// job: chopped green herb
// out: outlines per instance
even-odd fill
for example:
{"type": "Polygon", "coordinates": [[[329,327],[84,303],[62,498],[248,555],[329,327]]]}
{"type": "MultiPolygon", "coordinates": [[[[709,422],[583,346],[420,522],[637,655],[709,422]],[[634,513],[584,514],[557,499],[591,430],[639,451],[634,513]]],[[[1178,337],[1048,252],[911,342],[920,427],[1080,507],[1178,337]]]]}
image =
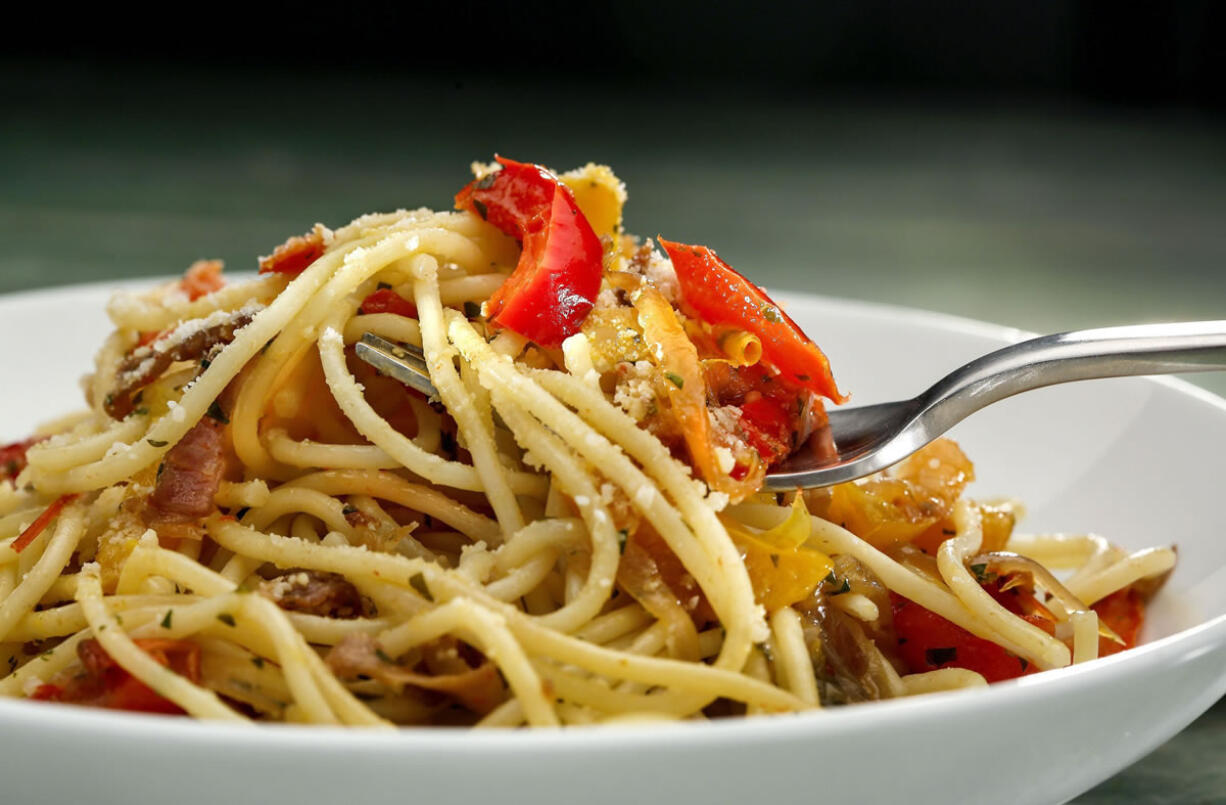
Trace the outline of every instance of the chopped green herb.
{"type": "Polygon", "coordinates": [[[409,578],[409,584],[427,600],[433,602],[433,597],[422,575],[418,574],[409,578]]]}
{"type": "Polygon", "coordinates": [[[957,651],[956,647],[940,647],[925,650],[925,659],[928,665],[935,666],[939,666],[956,661],[957,657],[957,651]]]}
{"type": "Polygon", "coordinates": [[[221,407],[218,401],[214,400],[210,405],[207,411],[207,416],[222,424],[229,424],[230,420],[221,407]]]}
{"type": "Polygon", "coordinates": [[[157,440],[150,438],[146,439],[147,443],[156,448],[164,447],[168,445],[168,441],[157,440]]]}
{"type": "Polygon", "coordinates": [[[986,582],[987,578],[986,568],[987,568],[986,563],[978,563],[970,565],[970,569],[980,583],[986,582]]]}
{"type": "Polygon", "coordinates": [[[467,301],[463,303],[463,310],[466,317],[470,319],[480,318],[481,314],[481,306],[479,303],[471,301],[467,301]]]}
{"type": "Polygon", "coordinates": [[[779,558],[778,554],[772,553],[769,555],[773,566],[777,568],[779,565],[779,558]]]}
{"type": "Polygon", "coordinates": [[[473,198],[473,203],[476,210],[480,217],[484,220],[486,220],[488,215],[488,209],[486,204],[479,200],[473,198]]]}
{"type": "Polygon", "coordinates": [[[395,664],[395,661],[388,655],[384,651],[381,647],[375,647],[375,656],[381,661],[388,664],[395,664]]]}
{"type": "Polygon", "coordinates": [[[678,374],[671,372],[666,372],[665,377],[677,387],[680,389],[684,387],[684,379],[678,374]]]}
{"type": "Polygon", "coordinates": [[[9,655],[8,661],[9,671],[11,672],[16,669],[17,665],[17,659],[15,655],[9,655]]]}
{"type": "Polygon", "coordinates": [[[827,596],[834,596],[843,594],[851,591],[849,580],[845,577],[840,580],[832,569],[825,578],[823,582],[825,586],[836,588],[824,590],[827,596]]]}
{"type": "Polygon", "coordinates": [[[118,614],[114,615],[114,619],[118,625],[123,625],[123,621],[122,617],[118,614]]]}
{"type": "Polygon", "coordinates": [[[242,507],[236,512],[235,517],[240,520],[250,511],[250,507],[242,507]]]}
{"type": "Polygon", "coordinates": [[[474,187],[477,189],[484,190],[492,187],[498,176],[501,171],[493,171],[486,174],[476,181],[474,187]]]}
{"type": "Polygon", "coordinates": [[[254,666],[259,669],[263,669],[265,664],[264,658],[257,656],[252,657],[251,661],[254,666]]]}
{"type": "Polygon", "coordinates": [[[132,414],[138,416],[145,416],[150,413],[149,408],[144,406],[136,407],[132,412],[132,414]]]}
{"type": "Polygon", "coordinates": [[[200,367],[202,371],[208,369],[211,365],[211,360],[207,358],[202,358],[200,361],[200,367]]]}
{"type": "Polygon", "coordinates": [[[169,608],[161,622],[161,628],[168,629],[172,628],[172,624],[173,610],[169,608]]]}
{"type": "Polygon", "coordinates": [[[451,432],[444,430],[439,431],[440,439],[440,449],[443,454],[453,459],[456,457],[458,445],[455,436],[451,432]]]}
{"type": "Polygon", "coordinates": [[[781,323],[783,320],[779,310],[772,305],[767,304],[763,304],[761,308],[761,313],[766,320],[772,323],[781,323]]]}
{"type": "Polygon", "coordinates": [[[356,507],[350,504],[345,504],[342,510],[342,514],[346,516],[356,513],[359,511],[356,507]]]}
{"type": "Polygon", "coordinates": [[[113,406],[115,399],[113,393],[108,393],[104,399],[104,404],[107,408],[113,406]]]}
{"type": "Polygon", "coordinates": [[[629,533],[627,529],[621,529],[618,531],[619,553],[624,554],[626,545],[628,540],[629,533]]]}
{"type": "Polygon", "coordinates": [[[236,621],[234,617],[231,613],[222,613],[217,615],[217,619],[223,623],[231,627],[236,627],[236,621]]]}
{"type": "Polygon", "coordinates": [[[377,283],[377,290],[391,289],[392,285],[386,282],[381,281],[377,283]]]}

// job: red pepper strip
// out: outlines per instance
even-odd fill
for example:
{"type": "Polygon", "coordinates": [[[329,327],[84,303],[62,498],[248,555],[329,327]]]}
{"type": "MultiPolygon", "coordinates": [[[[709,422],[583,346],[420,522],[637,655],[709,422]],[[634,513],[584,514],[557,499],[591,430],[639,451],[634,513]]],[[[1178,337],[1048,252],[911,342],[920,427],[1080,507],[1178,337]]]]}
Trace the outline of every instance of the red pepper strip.
{"type": "Polygon", "coordinates": [[[325,252],[322,233],[317,228],[301,236],[294,236],[276,248],[271,256],[261,257],[259,264],[259,274],[278,273],[290,275],[300,274],[325,252]]]}
{"type": "MultiPolygon", "coordinates": [[[[94,638],[78,644],[78,654],[85,672],[68,680],[64,685],[46,684],[39,686],[29,698],[140,712],[170,714],[183,714],[183,710],[169,700],[159,695],[116,663],[94,638]]],[[[195,683],[200,680],[200,647],[189,640],[138,638],[133,642],[158,663],[195,683]]]]}
{"type": "Polygon", "coordinates": [[[365,314],[390,313],[412,318],[417,318],[417,311],[415,305],[402,297],[390,288],[381,288],[367,296],[360,305],[358,310],[359,314],[365,314]]]}
{"type": "Polygon", "coordinates": [[[504,168],[466,186],[456,195],[456,208],[473,212],[522,242],[523,248],[515,271],[490,298],[488,311],[492,322],[520,334],[545,347],[558,347],[564,339],[577,332],[593,305],[601,283],[603,250],[600,242],[568,190],[548,169],[497,157],[504,168]]]}
{"type": "Polygon", "coordinates": [[[63,508],[78,497],[77,493],[62,496],[54,501],[33,523],[22,532],[11,545],[12,549],[18,554],[32,543],[61,512],[63,508]]]}
{"type": "Polygon", "coordinates": [[[518,333],[545,347],[558,347],[564,339],[577,332],[591,309],[600,287],[602,247],[598,239],[568,195],[560,187],[556,190],[549,216],[535,218],[525,235],[523,249],[516,270],[490,298],[488,310],[493,323],[518,333]]]}
{"type": "Polygon", "coordinates": [[[139,333],[136,348],[146,346],[152,343],[168,331],[164,330],[162,331],[143,331],[139,333]]]}
{"type": "Polygon", "coordinates": [[[748,444],[757,451],[765,463],[770,466],[791,453],[790,439],[792,431],[792,423],[784,407],[764,395],[744,403],[740,406],[741,414],[741,426],[748,444]]]}
{"type": "Polygon", "coordinates": [[[529,221],[550,207],[557,187],[564,186],[554,174],[543,166],[520,162],[495,156],[502,169],[471,182],[459,191],[455,198],[455,209],[473,212],[505,233],[522,241],[529,221]]]}
{"type": "MultiPolygon", "coordinates": [[[[990,683],[1014,678],[1036,672],[1038,668],[991,642],[978,637],[936,614],[900,596],[890,594],[900,655],[913,673],[949,667],[963,668],[980,673],[990,683]]],[[[984,585],[984,589],[1000,604],[1011,612],[1050,634],[1054,633],[1054,618],[1028,590],[1018,587],[1002,590],[1003,580],[999,579],[984,585]]]]}
{"type": "Polygon", "coordinates": [[[63,688],[57,685],[49,683],[43,683],[37,687],[29,697],[31,700],[46,701],[62,701],[63,692],[63,688]]]}
{"type": "Polygon", "coordinates": [[[831,374],[828,360],[824,354],[768,295],[723,261],[708,247],[676,243],[660,238],[659,242],[671,259],[677,276],[683,301],[701,320],[709,324],[738,327],[754,334],[761,340],[764,362],[784,373],[787,378],[837,403],[848,399],[840,393],[831,374]]]}
{"type": "Polygon", "coordinates": [[[180,283],[180,287],[188,296],[190,301],[194,301],[204,296],[221,289],[225,284],[222,274],[222,262],[215,260],[201,260],[194,263],[189,267],[180,283]]]}
{"type": "Polygon", "coordinates": [[[1036,672],[1038,668],[990,641],[980,638],[933,612],[900,596],[892,593],[891,598],[899,655],[912,674],[950,667],[964,668],[979,673],[990,683],[1006,680],[1036,672]]]}
{"type": "Polygon", "coordinates": [[[0,447],[0,481],[16,478],[27,465],[27,454],[28,448],[44,439],[46,437],[32,437],[25,440],[5,445],[0,447]]]}
{"type": "Polygon", "coordinates": [[[1101,622],[1116,632],[1124,642],[1123,646],[1107,637],[1099,637],[1099,656],[1106,656],[1135,646],[1144,622],[1145,609],[1144,598],[1139,592],[1130,586],[1109,595],[1098,601],[1090,607],[1099,615],[1101,622]]]}

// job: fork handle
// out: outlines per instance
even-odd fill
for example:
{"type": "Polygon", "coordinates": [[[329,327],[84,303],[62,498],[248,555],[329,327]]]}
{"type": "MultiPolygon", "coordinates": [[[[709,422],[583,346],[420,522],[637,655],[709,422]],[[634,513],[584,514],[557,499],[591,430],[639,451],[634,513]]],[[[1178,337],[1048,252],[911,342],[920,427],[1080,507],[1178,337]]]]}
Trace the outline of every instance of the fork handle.
{"type": "Polygon", "coordinates": [[[994,402],[1028,390],[1078,380],[1112,377],[1204,371],[1226,369],[1226,320],[1122,326],[1084,330],[1039,337],[999,349],[952,372],[916,399],[930,432],[943,432],[974,412],[994,402]]]}

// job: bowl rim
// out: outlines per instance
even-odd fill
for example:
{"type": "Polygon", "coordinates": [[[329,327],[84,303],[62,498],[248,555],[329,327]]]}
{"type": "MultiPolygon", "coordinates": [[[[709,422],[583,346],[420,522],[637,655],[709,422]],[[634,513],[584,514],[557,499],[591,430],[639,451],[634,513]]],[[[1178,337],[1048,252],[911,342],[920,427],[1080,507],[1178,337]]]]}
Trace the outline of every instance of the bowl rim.
{"type": "MultiPolygon", "coordinates": [[[[0,697],[0,724],[14,730],[35,729],[41,732],[62,730],[117,739],[166,740],[179,745],[221,745],[241,752],[279,748],[401,753],[407,750],[519,753],[585,753],[595,750],[642,751],[663,748],[683,737],[688,745],[697,748],[744,741],[759,743],[834,737],[841,733],[892,728],[936,716],[949,718],[1025,705],[1038,689],[1047,697],[1075,696],[1084,687],[1126,682],[1226,645],[1226,617],[1226,612],[1116,655],[976,689],[942,692],[805,712],[703,722],[640,721],[620,724],[538,729],[487,729],[416,727],[376,730],[337,726],[262,724],[255,729],[243,725],[76,707],[0,697]]],[[[779,302],[835,308],[848,315],[884,317],[1007,344],[1035,336],[1033,332],[958,315],[886,303],[783,290],[771,294],[779,302]]],[[[79,283],[0,294],[0,309],[33,301],[51,301],[58,295],[101,293],[143,288],[175,278],[162,276],[79,283]]],[[[1226,416],[1226,399],[1178,377],[1136,377],[1137,382],[1152,383],[1226,416]]],[[[255,275],[234,273],[232,279],[255,275]]]]}

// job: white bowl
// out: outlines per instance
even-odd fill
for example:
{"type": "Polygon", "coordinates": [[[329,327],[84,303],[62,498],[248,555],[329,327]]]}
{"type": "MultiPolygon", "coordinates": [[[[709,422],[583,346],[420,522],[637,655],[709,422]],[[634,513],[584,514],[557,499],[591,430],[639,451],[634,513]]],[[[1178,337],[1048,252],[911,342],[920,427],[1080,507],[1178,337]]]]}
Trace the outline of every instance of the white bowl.
{"type": "MultiPolygon", "coordinates": [[[[863,705],[801,715],[712,723],[537,731],[473,732],[409,729],[389,734],[318,728],[272,727],[250,729],[17,701],[0,701],[0,785],[6,802],[268,802],[589,803],[662,803],[864,801],[922,803],[1063,801],[1107,778],[1175,734],[1226,692],[1226,509],[1221,502],[1226,436],[1226,403],[1177,380],[1126,379],[1083,383],[1033,392],[978,413],[953,433],[977,465],[977,496],[1016,495],[1029,505],[1024,530],[1096,531],[1129,548],[1176,542],[1180,563],[1152,610],[1142,647],[1106,659],[978,690],[863,705]]],[[[1016,331],[923,312],[795,295],[780,295],[791,313],[829,353],[841,385],[861,403],[911,396],[955,365],[1025,335],[1016,331]]],[[[102,310],[111,286],[91,285],[0,298],[0,369],[8,380],[0,397],[0,439],[19,438],[36,422],[78,406],[76,382],[108,328],[102,310]]]]}

